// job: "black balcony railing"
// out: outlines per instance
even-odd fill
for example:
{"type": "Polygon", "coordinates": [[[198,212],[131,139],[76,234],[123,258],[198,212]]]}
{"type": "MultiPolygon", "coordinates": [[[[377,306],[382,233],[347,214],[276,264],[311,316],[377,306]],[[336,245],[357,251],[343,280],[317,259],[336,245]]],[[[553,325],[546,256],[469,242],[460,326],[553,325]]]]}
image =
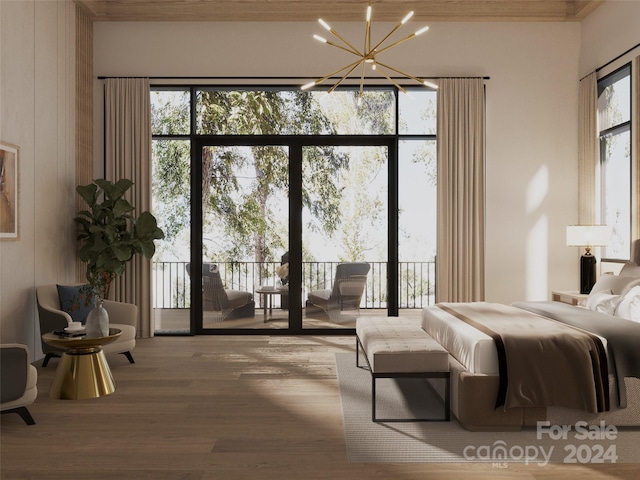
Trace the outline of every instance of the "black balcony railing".
{"type": "MultiPolygon", "coordinates": [[[[190,279],[187,269],[188,262],[153,262],[154,309],[190,309],[190,279]]],[[[434,304],[435,282],[435,261],[426,262],[399,262],[399,290],[400,308],[417,309],[434,304]]],[[[219,262],[219,269],[225,288],[253,292],[261,285],[275,285],[280,281],[275,272],[280,262],[219,262]]],[[[365,291],[361,304],[362,309],[378,309],[387,308],[387,262],[369,262],[371,266],[365,291]]],[[[336,267],[340,262],[304,262],[302,266],[303,290],[303,306],[309,291],[332,287],[336,267]]]]}

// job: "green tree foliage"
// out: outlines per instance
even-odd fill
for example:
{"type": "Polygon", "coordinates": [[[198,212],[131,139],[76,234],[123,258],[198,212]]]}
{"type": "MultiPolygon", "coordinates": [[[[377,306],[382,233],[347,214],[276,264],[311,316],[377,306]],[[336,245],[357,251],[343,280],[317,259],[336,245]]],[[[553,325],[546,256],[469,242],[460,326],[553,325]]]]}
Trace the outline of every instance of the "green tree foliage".
{"type": "MultiPolygon", "coordinates": [[[[152,194],[154,202],[154,210],[159,222],[165,233],[165,241],[159,245],[159,250],[166,250],[169,246],[180,243],[179,235],[187,233],[190,225],[190,149],[189,140],[167,139],[153,141],[153,171],[152,194]]],[[[157,135],[189,135],[189,92],[185,90],[174,91],[158,91],[152,92],[153,97],[152,106],[152,134],[157,135]]]]}
{"type": "MultiPolygon", "coordinates": [[[[208,147],[203,150],[202,210],[204,227],[225,234],[226,242],[208,247],[212,256],[232,260],[251,257],[258,262],[268,260],[287,249],[286,226],[278,224],[277,215],[272,215],[270,200],[275,197],[284,198],[288,197],[288,154],[282,147],[256,146],[249,149],[238,147],[208,147]],[[249,187],[238,178],[239,172],[251,171],[249,187]]],[[[321,113],[309,92],[241,91],[211,90],[199,91],[196,105],[197,133],[205,135],[240,135],[333,134],[335,130],[330,120],[321,113]]],[[[333,148],[319,148],[309,156],[310,171],[305,173],[305,181],[314,195],[305,195],[302,203],[314,213],[315,228],[331,231],[336,229],[340,219],[339,201],[341,195],[334,182],[339,171],[347,167],[348,158],[335,152],[333,148]]],[[[187,202],[174,208],[176,197],[187,198],[189,175],[184,171],[189,165],[184,160],[183,144],[169,142],[164,145],[160,142],[155,186],[158,198],[166,198],[172,207],[165,220],[171,224],[167,229],[168,237],[174,237],[188,223],[187,202]]],[[[177,113],[174,119],[158,122],[157,130],[175,132],[185,120],[177,113]]]]}
{"type": "Polygon", "coordinates": [[[365,127],[368,132],[375,135],[383,135],[392,134],[396,131],[392,114],[396,101],[395,96],[390,90],[374,90],[372,91],[367,91],[361,98],[358,92],[352,92],[352,100],[354,104],[356,116],[368,127],[365,127]]]}

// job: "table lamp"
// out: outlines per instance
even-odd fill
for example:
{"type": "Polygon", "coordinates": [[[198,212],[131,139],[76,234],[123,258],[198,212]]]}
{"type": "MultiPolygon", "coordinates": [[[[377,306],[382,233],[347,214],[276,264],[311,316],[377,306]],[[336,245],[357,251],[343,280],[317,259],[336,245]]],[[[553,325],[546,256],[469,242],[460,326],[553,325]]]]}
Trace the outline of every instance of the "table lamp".
{"type": "Polygon", "coordinates": [[[585,251],[580,260],[580,294],[589,294],[596,281],[596,259],[591,250],[592,247],[601,246],[606,246],[609,242],[611,231],[610,227],[605,225],[572,225],[567,226],[566,239],[567,246],[577,246],[584,247],[585,251]]]}

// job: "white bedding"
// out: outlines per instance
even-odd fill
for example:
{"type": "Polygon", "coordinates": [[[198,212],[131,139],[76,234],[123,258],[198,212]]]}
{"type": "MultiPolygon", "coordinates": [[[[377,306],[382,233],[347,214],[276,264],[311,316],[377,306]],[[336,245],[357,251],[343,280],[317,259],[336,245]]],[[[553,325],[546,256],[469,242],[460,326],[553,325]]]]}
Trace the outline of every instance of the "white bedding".
{"type": "Polygon", "coordinates": [[[439,308],[433,306],[422,309],[422,328],[437,341],[471,373],[484,374],[498,374],[498,363],[496,346],[492,338],[463,321],[439,308]]]}
{"type": "MultiPolygon", "coordinates": [[[[435,306],[423,308],[422,317],[422,328],[445,348],[459,362],[471,373],[497,375],[499,371],[496,346],[492,338],[463,321],[441,309],[435,306]]],[[[606,352],[607,348],[606,338],[600,337],[606,352]]],[[[608,365],[611,372],[612,365],[608,365]]]]}

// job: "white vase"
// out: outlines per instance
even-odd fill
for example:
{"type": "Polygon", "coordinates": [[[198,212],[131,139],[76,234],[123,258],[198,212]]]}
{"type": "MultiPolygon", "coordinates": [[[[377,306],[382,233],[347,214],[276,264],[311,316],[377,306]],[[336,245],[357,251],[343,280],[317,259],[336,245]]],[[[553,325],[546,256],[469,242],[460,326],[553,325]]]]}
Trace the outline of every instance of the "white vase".
{"type": "Polygon", "coordinates": [[[109,332],[109,318],[107,310],[103,306],[103,300],[98,298],[96,307],[91,310],[88,315],[85,323],[87,338],[95,338],[108,336],[109,332]]]}

